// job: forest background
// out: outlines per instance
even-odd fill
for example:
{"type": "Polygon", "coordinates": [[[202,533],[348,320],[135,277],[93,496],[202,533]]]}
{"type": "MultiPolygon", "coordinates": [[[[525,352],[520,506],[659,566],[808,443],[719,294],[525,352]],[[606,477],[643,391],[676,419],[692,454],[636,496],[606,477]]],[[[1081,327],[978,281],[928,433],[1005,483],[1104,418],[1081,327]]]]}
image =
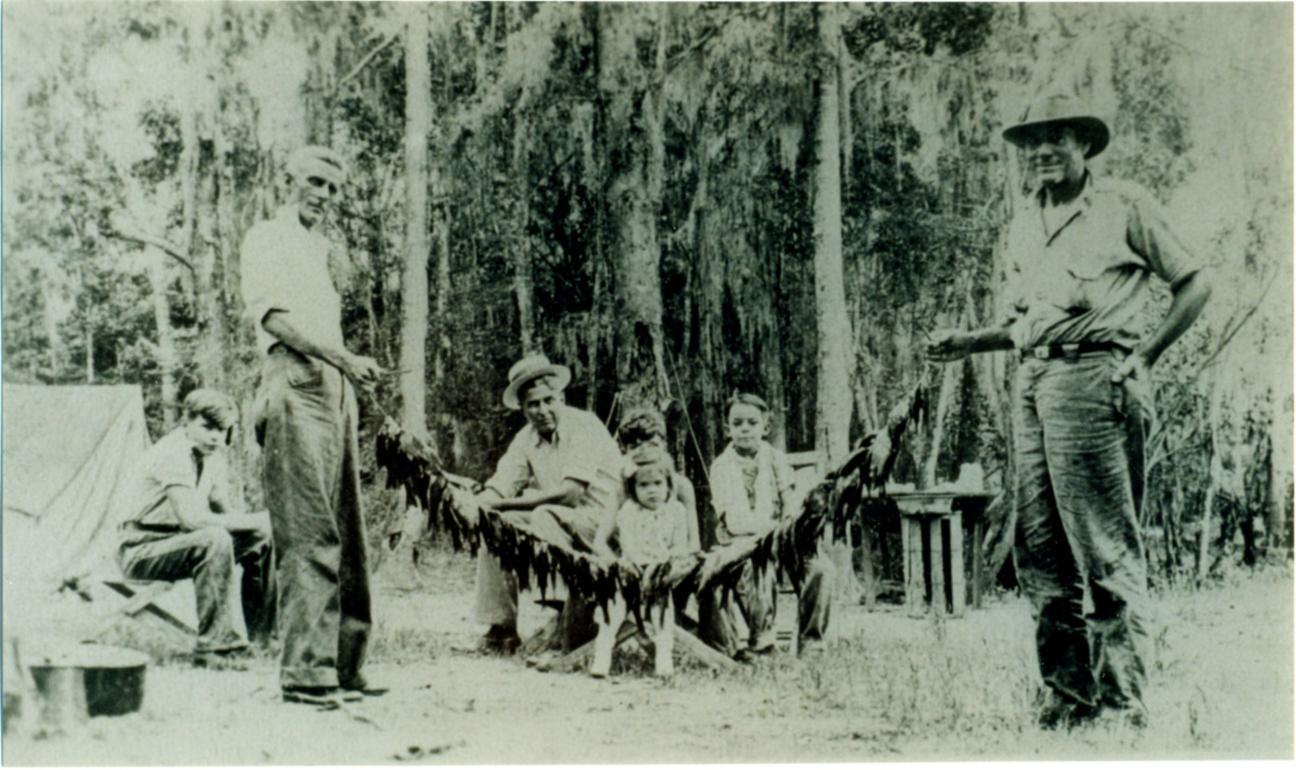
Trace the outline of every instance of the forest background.
{"type": "MultiPolygon", "coordinates": [[[[510,363],[539,350],[574,370],[568,399],[612,423],[630,405],[653,402],[668,413],[675,457],[706,499],[706,467],[723,446],[723,402],[735,389],[759,392],[775,407],[774,441],[832,464],[922,381],[931,393],[930,419],[907,440],[896,478],[923,485],[954,476],[962,462],[981,462],[995,490],[1009,474],[1011,356],[1001,353],[938,369],[922,361],[923,336],[940,327],[985,325],[1000,317],[1003,225],[1023,199],[1020,160],[998,134],[1042,90],[1073,90],[1109,119],[1115,137],[1094,171],[1144,184],[1160,199],[1216,281],[1208,311],[1153,372],[1160,420],[1152,439],[1150,494],[1144,520],[1156,583],[1199,579],[1232,550],[1233,519],[1214,520],[1222,466],[1244,474],[1243,514],[1257,518],[1255,551],[1290,555],[1292,510],[1292,22],[1290,5],[776,4],[56,3],[16,0],[3,6],[3,376],[6,383],[140,383],[154,440],[173,425],[182,395],[201,383],[251,403],[259,362],[239,294],[239,244],[247,229],[286,201],[282,160],[304,142],[334,146],[353,164],[344,200],[330,227],[348,340],[394,373],[360,409],[371,527],[383,532],[404,507],[373,467],[372,436],[386,415],[431,436],[450,470],[483,479],[522,420],[499,402],[510,363]]],[[[259,453],[246,420],[234,443],[236,495],[259,507],[259,453]]]]}

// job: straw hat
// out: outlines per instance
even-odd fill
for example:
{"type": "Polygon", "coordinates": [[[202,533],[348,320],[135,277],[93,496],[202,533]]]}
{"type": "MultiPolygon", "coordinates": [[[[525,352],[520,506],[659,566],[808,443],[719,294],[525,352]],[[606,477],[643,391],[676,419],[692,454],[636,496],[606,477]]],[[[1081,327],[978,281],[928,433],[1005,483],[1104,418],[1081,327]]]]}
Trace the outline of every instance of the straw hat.
{"type": "Polygon", "coordinates": [[[551,363],[544,354],[534,354],[523,358],[511,367],[508,374],[509,382],[503,394],[503,403],[508,409],[517,410],[521,408],[518,398],[518,392],[522,387],[538,378],[551,375],[557,378],[556,390],[563,391],[572,379],[569,367],[551,363]]]}

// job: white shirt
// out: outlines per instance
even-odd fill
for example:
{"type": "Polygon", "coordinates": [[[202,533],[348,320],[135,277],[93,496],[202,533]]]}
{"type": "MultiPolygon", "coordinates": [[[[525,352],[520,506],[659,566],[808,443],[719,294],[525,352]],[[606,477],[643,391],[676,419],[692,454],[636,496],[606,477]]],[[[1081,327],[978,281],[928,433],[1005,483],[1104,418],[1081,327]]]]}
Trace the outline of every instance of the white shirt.
{"type": "Polygon", "coordinates": [[[512,498],[528,488],[546,492],[558,488],[567,478],[586,484],[586,491],[577,505],[581,507],[592,507],[612,514],[620,503],[620,475],[622,459],[617,445],[601,421],[593,413],[563,405],[557,408],[557,427],[549,439],[544,438],[529,424],[521,429],[497,464],[496,472],[484,485],[506,498],[512,498]]]}
{"type": "Polygon", "coordinates": [[[296,204],[290,204],[279,209],[275,216],[252,227],[244,239],[241,251],[242,292],[247,314],[252,320],[256,329],[258,348],[264,353],[279,340],[264,329],[263,320],[272,311],[285,312],[294,327],[309,339],[325,347],[343,348],[341,328],[341,300],[329,270],[330,241],[321,234],[307,229],[300,223],[296,204]]]}

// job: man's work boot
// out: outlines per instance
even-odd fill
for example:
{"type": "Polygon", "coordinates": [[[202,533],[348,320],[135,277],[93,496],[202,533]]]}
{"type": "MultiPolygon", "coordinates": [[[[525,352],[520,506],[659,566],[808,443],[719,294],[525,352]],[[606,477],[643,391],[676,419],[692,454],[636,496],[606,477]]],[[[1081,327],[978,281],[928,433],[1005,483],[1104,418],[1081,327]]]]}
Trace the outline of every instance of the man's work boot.
{"type": "Polygon", "coordinates": [[[192,659],[193,665],[198,668],[227,671],[247,671],[252,654],[250,648],[245,646],[235,648],[195,652],[192,659]]]}
{"type": "Polygon", "coordinates": [[[358,675],[353,678],[340,684],[340,689],[345,692],[358,693],[366,697],[378,697],[388,692],[390,688],[372,685],[363,675],[358,675]]]}
{"type": "Polygon", "coordinates": [[[1092,721],[1100,713],[1097,707],[1067,699],[1052,691],[1048,691],[1038,712],[1037,723],[1044,730],[1070,730],[1092,721]]]}
{"type": "Polygon", "coordinates": [[[512,656],[522,644],[515,627],[492,625],[484,636],[474,644],[466,645],[458,645],[452,648],[455,652],[462,654],[477,655],[512,656]]]}

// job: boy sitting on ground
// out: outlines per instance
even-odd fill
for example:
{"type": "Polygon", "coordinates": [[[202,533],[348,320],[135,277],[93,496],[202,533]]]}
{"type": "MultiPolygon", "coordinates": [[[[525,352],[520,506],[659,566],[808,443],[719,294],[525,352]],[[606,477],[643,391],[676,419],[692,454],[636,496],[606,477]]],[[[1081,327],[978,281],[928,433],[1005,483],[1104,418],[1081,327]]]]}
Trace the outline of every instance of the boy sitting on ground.
{"type": "MultiPolygon", "coordinates": [[[[686,509],[673,494],[673,468],[667,455],[659,451],[656,458],[640,463],[628,462],[626,470],[626,499],[618,511],[610,533],[597,538],[596,550],[611,561],[618,558],[608,544],[614,536],[620,548],[620,561],[639,567],[648,567],[691,552],[686,509]]],[[[668,592],[662,605],[650,606],[646,601],[642,609],[647,630],[655,650],[655,674],[661,678],[673,675],[674,603],[668,592]]],[[[607,619],[602,612],[595,612],[599,627],[590,674],[597,678],[606,677],[610,671],[613,648],[627,613],[625,601],[618,595],[609,606],[607,619]]]]}
{"type": "Polygon", "coordinates": [[[249,632],[256,641],[267,641],[273,628],[273,586],[269,517],[264,513],[232,513],[224,497],[225,465],[219,452],[228,444],[237,415],[235,404],[228,396],[211,389],[195,389],[183,402],[183,423],[149,448],[134,476],[128,515],[121,526],[118,564],[127,579],[175,581],[192,578],[195,588],[199,633],[195,649],[196,665],[220,665],[246,651],[249,632]],[[241,581],[235,569],[236,563],[243,567],[241,581]]]}

